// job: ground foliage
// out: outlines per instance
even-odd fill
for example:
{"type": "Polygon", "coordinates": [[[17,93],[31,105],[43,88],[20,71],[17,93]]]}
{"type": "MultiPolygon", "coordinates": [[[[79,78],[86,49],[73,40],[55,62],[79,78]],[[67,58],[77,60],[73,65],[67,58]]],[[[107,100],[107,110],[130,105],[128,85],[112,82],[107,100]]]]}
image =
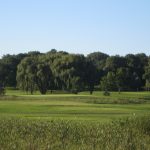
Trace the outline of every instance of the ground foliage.
{"type": "Polygon", "coordinates": [[[63,150],[61,149],[70,150],[78,150],[76,149],[85,150],[127,150],[146,150],[150,149],[150,117],[146,117],[134,118],[130,118],[107,124],[91,123],[80,122],[59,120],[44,121],[34,120],[28,120],[16,118],[1,118],[0,125],[0,145],[1,149],[10,150],[20,150],[20,149],[24,150],[28,149],[29,150],[63,150]]]}

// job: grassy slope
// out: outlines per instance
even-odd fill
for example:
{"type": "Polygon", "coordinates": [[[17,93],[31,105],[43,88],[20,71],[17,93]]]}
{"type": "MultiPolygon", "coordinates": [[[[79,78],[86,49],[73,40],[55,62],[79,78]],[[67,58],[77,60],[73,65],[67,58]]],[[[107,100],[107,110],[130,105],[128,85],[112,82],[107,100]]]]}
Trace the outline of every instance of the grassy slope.
{"type": "Polygon", "coordinates": [[[76,120],[80,120],[85,121],[85,120],[105,122],[124,117],[136,115],[137,116],[145,114],[150,114],[150,101],[149,103],[150,94],[146,92],[127,92],[119,94],[114,92],[108,97],[103,96],[101,92],[95,92],[92,96],[87,92],[83,92],[77,95],[69,94],[60,94],[44,95],[40,95],[37,92],[36,95],[26,95],[25,93],[18,91],[7,91],[7,97],[0,98],[0,116],[16,116],[29,118],[36,119],[58,119],[76,120]]]}

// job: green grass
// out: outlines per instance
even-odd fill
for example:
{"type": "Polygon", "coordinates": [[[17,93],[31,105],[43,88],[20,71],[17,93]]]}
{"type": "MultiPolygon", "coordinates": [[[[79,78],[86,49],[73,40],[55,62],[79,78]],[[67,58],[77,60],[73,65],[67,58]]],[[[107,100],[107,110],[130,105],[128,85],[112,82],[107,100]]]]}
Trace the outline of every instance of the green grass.
{"type": "Polygon", "coordinates": [[[1,118],[0,127],[0,148],[4,150],[111,150],[150,150],[150,117],[146,117],[133,117],[126,120],[122,120],[107,124],[102,124],[90,122],[71,121],[59,120],[33,120],[10,118],[1,118]]]}
{"type": "Polygon", "coordinates": [[[107,122],[116,119],[124,117],[135,116],[140,116],[146,114],[150,114],[150,93],[146,92],[123,92],[119,95],[117,92],[113,92],[110,96],[103,96],[102,92],[94,92],[93,95],[90,95],[89,92],[82,92],[77,95],[73,94],[59,94],[39,95],[38,91],[35,95],[29,95],[23,92],[15,90],[8,90],[6,96],[0,98],[0,116],[14,116],[26,118],[39,119],[56,119],[75,120],[86,121],[107,122]]]}
{"type": "Polygon", "coordinates": [[[150,93],[146,92],[123,92],[120,94],[114,92],[109,96],[103,96],[103,92],[95,92],[91,95],[87,92],[82,92],[77,95],[73,94],[62,93],[58,94],[58,90],[52,94],[40,95],[38,91],[33,96],[17,90],[7,90],[6,96],[0,97],[0,149],[7,150],[79,150],[130,150],[146,150],[150,149],[150,99],[150,93]]]}

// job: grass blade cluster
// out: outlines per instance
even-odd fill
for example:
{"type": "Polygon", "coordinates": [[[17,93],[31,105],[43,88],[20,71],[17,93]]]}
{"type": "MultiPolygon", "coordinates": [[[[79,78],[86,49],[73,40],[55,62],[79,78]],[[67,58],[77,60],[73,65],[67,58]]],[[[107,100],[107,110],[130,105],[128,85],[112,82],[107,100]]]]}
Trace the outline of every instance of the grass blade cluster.
{"type": "Polygon", "coordinates": [[[121,120],[106,124],[94,123],[89,123],[74,121],[58,120],[54,120],[46,121],[12,118],[1,118],[0,125],[0,145],[1,149],[8,150],[55,150],[62,150],[60,149],[69,150],[78,150],[76,149],[85,150],[128,150],[146,150],[150,149],[150,117],[146,116],[148,117],[144,117],[136,118],[138,117],[121,120]]]}

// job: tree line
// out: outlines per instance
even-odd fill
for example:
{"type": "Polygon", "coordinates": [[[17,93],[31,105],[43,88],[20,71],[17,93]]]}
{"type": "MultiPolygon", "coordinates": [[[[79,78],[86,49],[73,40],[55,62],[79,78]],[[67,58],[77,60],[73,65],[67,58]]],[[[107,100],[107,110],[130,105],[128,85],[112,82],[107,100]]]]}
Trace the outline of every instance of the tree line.
{"type": "Polygon", "coordinates": [[[78,93],[79,91],[88,90],[92,94],[95,88],[99,88],[104,91],[131,91],[144,90],[145,88],[149,90],[150,86],[150,57],[143,53],[137,54],[128,54],[124,57],[119,55],[111,56],[107,54],[100,52],[94,52],[86,56],[79,54],[71,54],[64,51],[58,51],[54,49],[46,53],[41,53],[37,51],[32,51],[28,53],[22,53],[15,55],[4,55],[0,60],[0,88],[5,87],[16,87],[27,92],[33,93],[34,91],[39,90],[41,94],[45,94],[49,90],[63,90],[74,93],[78,93]]]}

